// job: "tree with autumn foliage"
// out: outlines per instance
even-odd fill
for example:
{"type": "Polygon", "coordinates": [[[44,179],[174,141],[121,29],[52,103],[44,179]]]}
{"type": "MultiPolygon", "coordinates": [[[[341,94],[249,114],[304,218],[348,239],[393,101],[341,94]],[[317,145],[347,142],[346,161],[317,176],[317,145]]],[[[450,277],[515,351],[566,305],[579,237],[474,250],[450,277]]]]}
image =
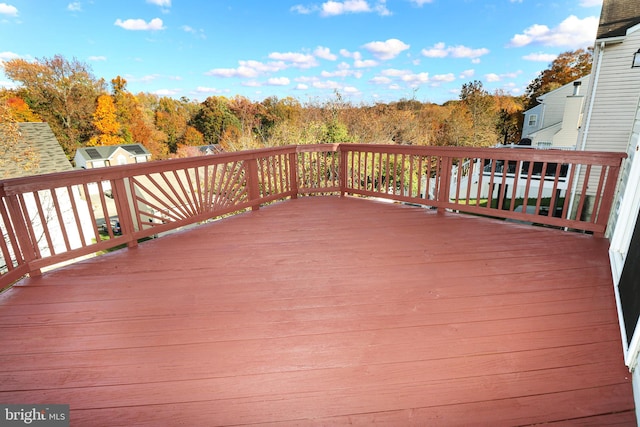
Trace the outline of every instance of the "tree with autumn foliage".
{"type": "Polygon", "coordinates": [[[18,95],[6,90],[0,93],[0,102],[4,102],[12,119],[16,122],[38,122],[42,121],[39,115],[34,112],[24,100],[18,95]]]}
{"type": "Polygon", "coordinates": [[[120,135],[120,125],[117,119],[115,106],[112,97],[109,95],[103,94],[98,97],[96,109],[93,115],[94,118],[93,123],[98,132],[96,136],[92,137],[89,141],[88,146],[119,145],[124,142],[120,135]]]}
{"type": "Polygon", "coordinates": [[[18,122],[15,118],[10,105],[6,99],[0,99],[0,167],[7,162],[19,165],[24,171],[31,172],[37,170],[39,166],[40,156],[37,151],[27,144],[21,134],[18,122]]]}
{"type": "Polygon", "coordinates": [[[528,86],[525,93],[527,100],[526,109],[532,108],[538,104],[537,98],[542,95],[556,89],[577,79],[585,76],[591,73],[593,48],[591,47],[587,49],[580,49],[573,51],[568,51],[560,54],[555,60],[550,63],[548,68],[542,71],[528,86]]]}
{"type": "Polygon", "coordinates": [[[125,79],[119,76],[111,80],[112,88],[112,95],[115,107],[117,119],[121,128],[120,135],[124,144],[128,144],[139,143],[145,146],[155,160],[166,159],[169,155],[169,148],[166,143],[167,139],[167,135],[163,132],[157,129],[154,122],[153,114],[146,114],[142,104],[138,101],[137,97],[130,93],[126,88],[127,83],[125,79]]]}
{"type": "Polygon", "coordinates": [[[95,129],[92,122],[97,97],[104,92],[104,81],[93,76],[89,66],[75,59],[70,61],[59,55],[49,58],[41,58],[34,61],[29,61],[22,59],[12,59],[3,63],[4,73],[11,80],[19,84],[21,89],[25,94],[25,100],[33,111],[50,125],[67,155],[72,156],[77,148],[84,145],[93,136],[95,129]]]}

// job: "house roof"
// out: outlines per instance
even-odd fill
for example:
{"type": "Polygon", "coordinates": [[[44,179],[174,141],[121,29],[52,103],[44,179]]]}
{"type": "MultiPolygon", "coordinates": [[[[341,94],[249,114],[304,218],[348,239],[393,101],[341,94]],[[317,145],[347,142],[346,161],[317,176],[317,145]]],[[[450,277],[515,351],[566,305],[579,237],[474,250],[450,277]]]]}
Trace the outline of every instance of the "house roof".
{"type": "Polygon", "coordinates": [[[77,149],[76,156],[81,155],[86,161],[109,160],[119,148],[126,150],[128,152],[135,157],[143,156],[147,157],[152,154],[141,144],[137,143],[135,144],[109,146],[83,147],[77,149]]]}
{"type": "Polygon", "coordinates": [[[182,146],[178,148],[178,156],[188,157],[208,155],[215,154],[223,153],[224,151],[219,144],[212,144],[214,145],[194,146],[182,146]]]}
{"type": "Polygon", "coordinates": [[[603,39],[615,37],[625,36],[628,29],[636,25],[640,24],[640,1],[636,0],[604,0],[602,8],[597,36],[596,39],[603,39]]]}
{"type": "Polygon", "coordinates": [[[73,170],[72,165],[68,159],[58,141],[52,131],[48,123],[38,122],[26,122],[22,123],[18,123],[22,139],[16,149],[21,151],[31,147],[39,156],[38,166],[34,169],[26,170],[18,163],[8,161],[0,163],[0,178],[5,179],[73,170]]]}

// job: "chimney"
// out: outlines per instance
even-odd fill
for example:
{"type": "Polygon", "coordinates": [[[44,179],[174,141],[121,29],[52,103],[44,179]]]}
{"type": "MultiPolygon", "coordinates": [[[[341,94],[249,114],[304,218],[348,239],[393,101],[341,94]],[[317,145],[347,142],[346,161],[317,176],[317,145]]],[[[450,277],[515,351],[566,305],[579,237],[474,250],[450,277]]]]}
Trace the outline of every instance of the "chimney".
{"type": "Polygon", "coordinates": [[[573,92],[573,96],[578,96],[580,92],[580,87],[582,83],[581,81],[574,81],[573,84],[574,87],[573,92]]]}

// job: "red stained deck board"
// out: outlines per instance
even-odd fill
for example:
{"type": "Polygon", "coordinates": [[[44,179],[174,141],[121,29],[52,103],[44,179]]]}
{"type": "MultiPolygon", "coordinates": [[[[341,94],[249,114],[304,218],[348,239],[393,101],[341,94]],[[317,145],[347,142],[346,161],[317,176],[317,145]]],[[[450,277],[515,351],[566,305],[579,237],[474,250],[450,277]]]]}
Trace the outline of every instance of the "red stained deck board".
{"type": "Polygon", "coordinates": [[[70,403],[72,425],[151,425],[197,424],[334,425],[379,423],[385,425],[521,425],[551,422],[622,425],[635,422],[630,377],[624,365],[605,240],[557,230],[354,198],[310,197],[280,203],[78,263],[23,281],[0,298],[0,402],[70,403]]]}

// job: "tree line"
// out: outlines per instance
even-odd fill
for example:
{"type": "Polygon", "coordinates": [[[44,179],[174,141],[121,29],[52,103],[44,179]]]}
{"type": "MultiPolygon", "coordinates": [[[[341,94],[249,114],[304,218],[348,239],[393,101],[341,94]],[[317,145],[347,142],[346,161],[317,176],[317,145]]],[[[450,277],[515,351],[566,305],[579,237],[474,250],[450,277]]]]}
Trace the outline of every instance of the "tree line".
{"type": "Polygon", "coordinates": [[[176,99],[149,93],[131,94],[124,78],[117,76],[109,82],[95,77],[87,64],[59,56],[31,61],[16,59],[3,62],[4,73],[18,88],[0,90],[0,137],[5,141],[9,122],[47,121],[68,157],[72,158],[78,147],[141,143],[151,152],[153,160],[184,156],[189,147],[217,144],[224,150],[231,151],[292,144],[349,142],[417,145],[488,146],[519,141],[522,124],[522,111],[535,105],[538,96],[589,73],[591,65],[591,50],[580,50],[563,53],[532,81],[523,96],[515,97],[500,91],[489,93],[477,79],[464,84],[457,99],[440,105],[411,99],[402,99],[393,102],[355,105],[344,100],[338,91],[330,100],[302,102],[294,98],[268,97],[261,101],[254,101],[242,96],[229,97],[211,96],[201,102],[185,98],[176,99]]]}

